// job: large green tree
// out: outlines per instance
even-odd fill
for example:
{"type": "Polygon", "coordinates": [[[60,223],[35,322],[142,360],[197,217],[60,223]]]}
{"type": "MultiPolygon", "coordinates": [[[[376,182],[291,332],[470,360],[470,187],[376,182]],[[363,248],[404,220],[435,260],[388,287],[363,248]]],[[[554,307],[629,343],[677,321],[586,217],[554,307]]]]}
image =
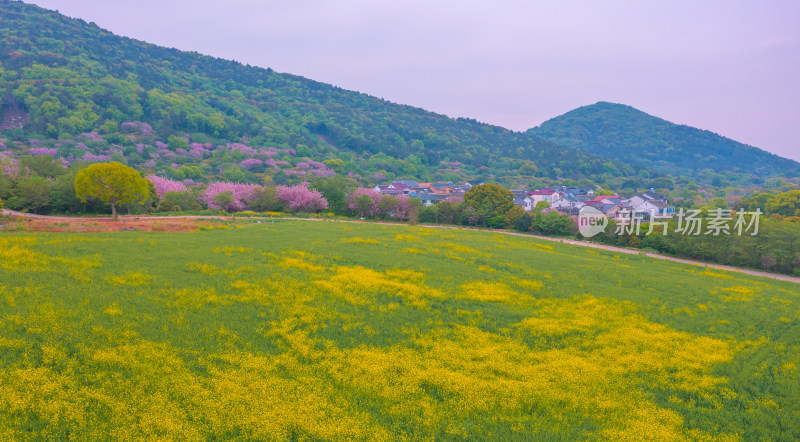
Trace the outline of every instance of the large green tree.
{"type": "Polygon", "coordinates": [[[464,198],[466,203],[473,208],[478,216],[486,221],[502,218],[513,206],[513,193],[495,184],[482,184],[471,188],[465,193],[464,198]]]}
{"type": "Polygon", "coordinates": [[[93,164],[77,173],[75,180],[75,190],[77,197],[85,203],[90,197],[111,204],[113,220],[117,220],[117,204],[143,203],[149,195],[149,187],[146,180],[136,170],[117,162],[93,164]]]}

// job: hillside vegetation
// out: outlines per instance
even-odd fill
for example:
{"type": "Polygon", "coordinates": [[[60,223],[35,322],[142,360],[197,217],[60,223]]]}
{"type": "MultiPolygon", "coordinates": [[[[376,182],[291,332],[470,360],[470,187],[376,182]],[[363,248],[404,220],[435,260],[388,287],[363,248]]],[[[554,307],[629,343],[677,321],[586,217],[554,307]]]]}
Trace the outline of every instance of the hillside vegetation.
{"type": "Polygon", "coordinates": [[[678,440],[682,439],[793,440],[800,438],[800,298],[795,284],[506,235],[394,226],[285,221],[190,233],[0,234],[0,438],[5,440],[116,439],[347,439],[392,440],[405,439],[536,440],[593,439],[678,440]]]}
{"type": "Polygon", "coordinates": [[[201,165],[204,175],[215,175],[247,158],[272,152],[277,163],[268,165],[268,169],[289,169],[296,164],[295,156],[323,160],[342,160],[337,171],[372,178],[376,172],[385,177],[408,176],[420,179],[456,180],[479,176],[517,181],[539,177],[608,180],[625,168],[621,162],[604,166],[605,161],[520,133],[466,119],[454,119],[299,77],[202,55],[165,48],[114,35],[93,25],[33,6],[15,2],[0,2],[0,90],[5,114],[20,116],[16,121],[27,121],[21,131],[8,122],[8,138],[20,142],[20,150],[45,144],[72,161],[83,159],[88,154],[126,159],[130,165],[162,172],[186,164],[201,165]],[[234,143],[248,148],[230,149],[234,143]]]}
{"type": "Polygon", "coordinates": [[[800,163],[786,159],[754,147],[743,144],[711,132],[673,123],[647,114],[630,106],[604,102],[600,102],[593,105],[581,107],[545,122],[527,132],[531,134],[570,148],[644,166],[672,175],[696,175],[706,169],[719,173],[730,172],[763,176],[782,174],[793,177],[800,177],[800,163]]]}

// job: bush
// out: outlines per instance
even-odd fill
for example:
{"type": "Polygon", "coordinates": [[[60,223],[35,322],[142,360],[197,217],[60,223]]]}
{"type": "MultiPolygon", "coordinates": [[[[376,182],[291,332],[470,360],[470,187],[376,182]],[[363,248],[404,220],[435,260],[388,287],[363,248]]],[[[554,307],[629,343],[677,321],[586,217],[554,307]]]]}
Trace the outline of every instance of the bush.
{"type": "Polygon", "coordinates": [[[439,211],[438,207],[434,205],[435,206],[429,206],[421,208],[419,215],[419,221],[425,223],[439,223],[439,211]]]}
{"type": "Polygon", "coordinates": [[[528,232],[533,224],[533,216],[529,213],[525,213],[516,219],[514,225],[514,229],[521,232],[528,232]]]}

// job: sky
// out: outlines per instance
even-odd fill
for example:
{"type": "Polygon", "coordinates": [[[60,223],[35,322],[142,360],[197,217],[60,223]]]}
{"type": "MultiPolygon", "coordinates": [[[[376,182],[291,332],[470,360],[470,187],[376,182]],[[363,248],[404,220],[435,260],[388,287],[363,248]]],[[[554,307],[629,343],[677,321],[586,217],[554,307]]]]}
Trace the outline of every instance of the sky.
{"type": "Polygon", "coordinates": [[[800,3],[795,0],[691,0],[647,1],[633,0],[489,1],[413,0],[397,1],[355,0],[233,0],[221,1],[199,0],[28,0],[37,5],[92,22],[119,35],[290,73],[454,117],[465,117],[521,131],[578,107],[602,101],[626,104],[667,120],[708,130],[800,161],[800,142],[796,133],[800,118],[800,3]]]}

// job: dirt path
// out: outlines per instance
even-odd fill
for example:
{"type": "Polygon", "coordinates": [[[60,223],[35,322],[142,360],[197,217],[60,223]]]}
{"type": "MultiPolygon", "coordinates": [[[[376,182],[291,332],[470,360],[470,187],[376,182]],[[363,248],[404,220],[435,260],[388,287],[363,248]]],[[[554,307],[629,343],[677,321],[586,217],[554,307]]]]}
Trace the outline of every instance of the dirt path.
{"type": "MultiPolygon", "coordinates": [[[[473,228],[457,226],[429,225],[421,224],[417,227],[459,230],[480,231],[516,236],[531,237],[543,240],[622,253],[646,256],[652,258],[700,266],[707,268],[738,272],[750,275],[791,282],[800,284],[800,277],[796,277],[744,268],[741,268],[674,257],[631,249],[564,238],[557,238],[514,232],[506,230],[497,230],[473,228]]],[[[82,222],[112,222],[109,217],[75,217],[38,215],[19,212],[6,209],[0,209],[4,215],[43,220],[82,222]]],[[[191,215],[169,216],[127,216],[120,216],[120,220],[124,222],[146,222],[150,220],[188,220],[211,219],[231,219],[226,216],[203,216],[191,215]]],[[[332,220],[336,222],[353,223],[363,223],[406,226],[409,224],[399,223],[377,222],[354,220],[332,220]]],[[[324,221],[321,219],[297,218],[276,218],[275,219],[305,221],[324,221]]]]}

